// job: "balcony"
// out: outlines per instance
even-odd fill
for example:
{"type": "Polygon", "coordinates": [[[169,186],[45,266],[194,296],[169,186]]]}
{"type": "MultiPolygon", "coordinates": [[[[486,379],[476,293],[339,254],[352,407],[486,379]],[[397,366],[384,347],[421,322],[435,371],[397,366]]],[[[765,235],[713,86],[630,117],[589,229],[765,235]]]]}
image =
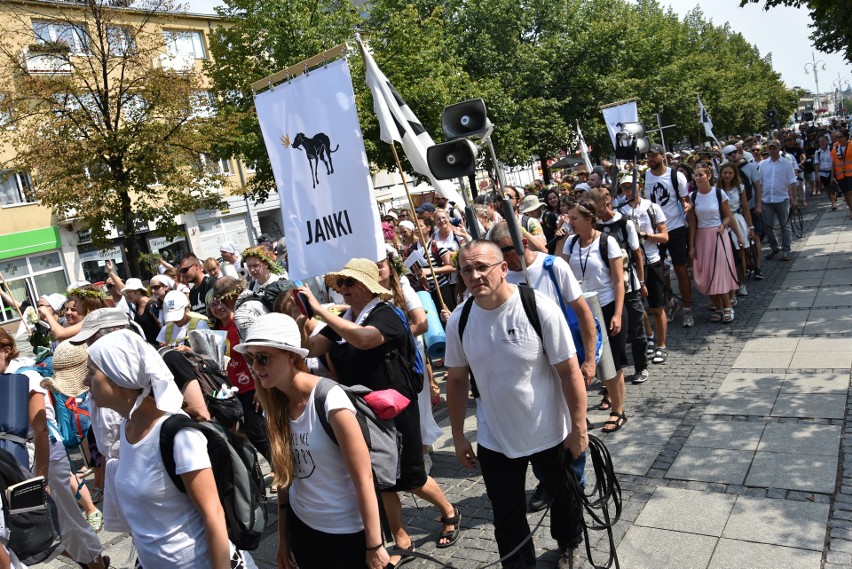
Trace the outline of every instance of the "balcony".
{"type": "Polygon", "coordinates": [[[175,55],[164,53],[154,59],[154,64],[164,70],[169,71],[173,71],[179,73],[187,73],[195,71],[195,59],[193,55],[189,54],[183,54],[175,55]]]}
{"type": "Polygon", "coordinates": [[[24,52],[24,55],[27,71],[32,74],[70,74],[72,70],[71,64],[66,57],[59,56],[48,53],[34,52],[24,52]]]}

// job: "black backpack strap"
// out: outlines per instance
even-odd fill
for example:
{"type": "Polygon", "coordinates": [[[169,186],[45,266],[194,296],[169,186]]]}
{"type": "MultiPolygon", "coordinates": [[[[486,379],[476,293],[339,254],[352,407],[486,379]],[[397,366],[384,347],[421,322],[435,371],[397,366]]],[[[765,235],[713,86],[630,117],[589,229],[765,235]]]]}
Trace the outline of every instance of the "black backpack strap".
{"type": "Polygon", "coordinates": [[[600,232],[599,237],[599,252],[602,259],[603,263],[607,270],[611,272],[611,269],[609,264],[608,247],[608,239],[609,235],[606,233],[600,232]]]}
{"type": "Polygon", "coordinates": [[[182,479],[176,472],[176,465],[174,457],[174,448],[175,438],[178,432],[185,428],[192,428],[204,433],[204,429],[195,421],[186,415],[180,414],[175,414],[165,420],[161,425],[160,438],[160,451],[162,460],[167,474],[179,491],[186,494],[186,489],[182,479]]]}
{"type": "Polygon", "coordinates": [[[338,443],[332,427],[325,412],[325,404],[329,391],[338,384],[332,379],[321,377],[314,391],[314,404],[317,417],[324,430],[331,440],[336,444],[338,443]]]}
{"type": "Polygon", "coordinates": [[[678,189],[679,191],[679,186],[678,173],[677,169],[671,168],[670,169],[671,182],[675,195],[675,199],[679,201],[678,189]]]}
{"type": "MultiPolygon", "coordinates": [[[[459,320],[458,329],[460,343],[463,348],[463,337],[471,309],[473,304],[474,299],[472,296],[466,300],[462,307],[459,320]]],[[[471,391],[474,397],[475,398],[479,398],[479,393],[472,370],[470,371],[471,387],[471,391]]]]}
{"type": "Polygon", "coordinates": [[[524,311],[540,340],[543,340],[541,323],[537,308],[534,289],[526,285],[522,284],[518,286],[522,304],[524,311]]]}
{"type": "Polygon", "coordinates": [[[722,206],[723,200],[722,195],[722,191],[721,189],[717,187],[716,190],[716,196],[717,198],[720,217],[720,223],[724,218],[723,208],[722,206]]]}

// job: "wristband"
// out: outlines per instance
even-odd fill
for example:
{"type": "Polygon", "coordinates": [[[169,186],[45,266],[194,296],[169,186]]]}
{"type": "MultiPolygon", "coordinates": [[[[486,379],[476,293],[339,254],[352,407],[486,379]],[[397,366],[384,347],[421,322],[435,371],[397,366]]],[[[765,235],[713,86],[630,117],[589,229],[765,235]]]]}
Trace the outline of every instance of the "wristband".
{"type": "Polygon", "coordinates": [[[749,230],[753,230],[754,228],[754,226],[749,226],[748,228],[749,230]]]}
{"type": "Polygon", "coordinates": [[[645,285],[645,281],[643,280],[641,280],[639,281],[641,286],[644,286],[645,285]]]}
{"type": "Polygon", "coordinates": [[[366,551],[375,551],[382,547],[384,545],[383,543],[379,543],[377,546],[372,547],[368,547],[367,546],[366,551]]]}

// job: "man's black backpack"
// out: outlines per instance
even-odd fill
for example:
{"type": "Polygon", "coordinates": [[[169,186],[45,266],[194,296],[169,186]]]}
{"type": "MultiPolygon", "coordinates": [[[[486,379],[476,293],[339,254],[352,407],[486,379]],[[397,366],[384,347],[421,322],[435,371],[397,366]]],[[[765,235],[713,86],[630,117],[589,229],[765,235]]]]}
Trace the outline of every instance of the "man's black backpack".
{"type": "Polygon", "coordinates": [[[238,310],[240,306],[246,302],[254,300],[261,302],[271,313],[274,309],[274,305],[275,301],[282,292],[286,292],[294,288],[295,284],[290,280],[282,278],[267,285],[258,292],[250,293],[241,295],[235,303],[234,312],[238,310]]]}
{"type": "Polygon", "coordinates": [[[202,433],[207,438],[208,452],[220,500],[224,510],[229,539],[239,550],[253,550],[258,547],[268,520],[264,480],[259,464],[256,450],[248,441],[218,424],[210,422],[200,423],[182,414],[176,414],[163,421],[160,434],[160,452],[166,471],[178,490],[185,493],[186,489],[182,479],[175,471],[174,442],[176,434],[184,428],[192,428],[202,433]]]}
{"type": "MultiPolygon", "coordinates": [[[[12,454],[0,448],[0,494],[3,516],[10,533],[8,546],[23,564],[30,565],[48,562],[58,556],[63,550],[57,508],[53,499],[43,489],[32,507],[16,508],[7,501],[6,491],[9,487],[34,479],[30,476],[27,476],[12,454]]],[[[27,493],[28,501],[38,490],[37,485],[27,493]]]]}
{"type": "MultiPolygon", "coordinates": [[[[749,202],[752,200],[754,191],[753,187],[753,183],[751,179],[748,174],[744,170],[747,162],[744,162],[736,167],[739,171],[739,176],[744,188],[746,192],[746,196],[749,202]]],[[[748,208],[748,204],[743,204],[746,209],[748,208]]]]}
{"type": "MultiPolygon", "coordinates": [[[[518,286],[519,293],[524,311],[539,338],[542,339],[542,331],[540,319],[537,310],[535,295],[535,291],[529,286],[523,284],[518,286]]],[[[463,336],[474,300],[472,296],[465,301],[459,318],[458,331],[460,342],[463,347],[463,336]]],[[[471,391],[475,399],[480,396],[472,370],[470,371],[471,384],[471,391]]]]}

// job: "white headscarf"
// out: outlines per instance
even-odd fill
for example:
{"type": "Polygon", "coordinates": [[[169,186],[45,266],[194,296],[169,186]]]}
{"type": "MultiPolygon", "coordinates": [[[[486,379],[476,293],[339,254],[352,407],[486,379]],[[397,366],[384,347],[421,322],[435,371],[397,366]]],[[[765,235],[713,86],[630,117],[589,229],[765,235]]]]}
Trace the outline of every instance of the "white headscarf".
{"type": "Polygon", "coordinates": [[[153,393],[157,408],[168,413],[177,413],[181,408],[183,397],[174,380],[173,376],[162,359],[153,347],[132,331],[120,330],[102,337],[88,348],[89,359],[96,366],[114,383],[125,388],[142,390],[128,416],[129,419],[149,393],[153,393]]]}
{"type": "Polygon", "coordinates": [[[58,313],[61,310],[67,299],[65,295],[57,293],[55,293],[48,295],[42,295],[39,299],[43,298],[46,299],[48,303],[54,311],[58,313]]]}

